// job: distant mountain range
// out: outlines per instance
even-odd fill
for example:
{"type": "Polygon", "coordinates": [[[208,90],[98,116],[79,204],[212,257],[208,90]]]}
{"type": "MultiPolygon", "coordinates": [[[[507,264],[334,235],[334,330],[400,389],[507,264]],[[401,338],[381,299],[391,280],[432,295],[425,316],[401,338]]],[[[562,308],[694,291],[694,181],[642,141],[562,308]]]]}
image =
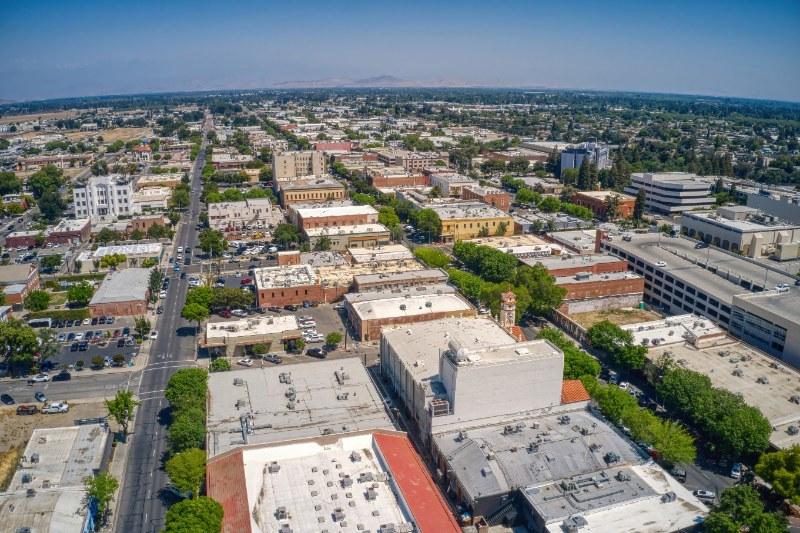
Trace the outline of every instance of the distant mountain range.
{"type": "Polygon", "coordinates": [[[342,78],[328,78],[316,80],[300,80],[280,82],[272,86],[280,88],[384,88],[447,87],[480,87],[486,85],[480,83],[449,80],[422,81],[418,80],[406,80],[390,75],[381,75],[362,79],[342,78]]]}

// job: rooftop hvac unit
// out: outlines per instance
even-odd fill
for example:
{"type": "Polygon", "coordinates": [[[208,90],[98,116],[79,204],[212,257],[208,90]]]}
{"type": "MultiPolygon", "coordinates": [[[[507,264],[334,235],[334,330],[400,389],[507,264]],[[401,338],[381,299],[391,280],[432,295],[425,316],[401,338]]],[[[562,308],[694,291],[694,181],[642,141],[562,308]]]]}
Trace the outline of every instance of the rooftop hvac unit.
{"type": "Polygon", "coordinates": [[[40,457],[39,453],[32,453],[30,457],[30,462],[35,464],[38,463],[39,463],[40,457]]]}
{"type": "Polygon", "coordinates": [[[275,461],[274,461],[269,464],[267,468],[269,473],[278,473],[280,470],[280,465],[275,461]]]}

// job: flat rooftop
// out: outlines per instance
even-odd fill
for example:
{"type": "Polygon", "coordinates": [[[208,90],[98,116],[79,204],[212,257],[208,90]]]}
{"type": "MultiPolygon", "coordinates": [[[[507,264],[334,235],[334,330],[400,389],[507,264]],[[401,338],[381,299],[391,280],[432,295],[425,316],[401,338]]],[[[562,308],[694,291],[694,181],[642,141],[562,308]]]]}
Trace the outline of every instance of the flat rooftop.
{"type": "Polygon", "coordinates": [[[301,178],[295,178],[287,180],[278,180],[279,187],[283,190],[295,190],[318,189],[331,189],[342,188],[345,186],[338,181],[330,177],[303,177],[301,178]]]}
{"type": "Polygon", "coordinates": [[[145,300],[147,295],[149,285],[150,269],[138,268],[127,268],[122,270],[110,272],[104,279],[98,290],[93,296],[89,305],[94,305],[107,303],[145,300]]]}
{"type": "Polygon", "coordinates": [[[495,207],[481,203],[453,203],[448,205],[430,205],[429,208],[435,211],[441,220],[465,219],[504,218],[510,217],[509,214],[495,207]]]}
{"type": "Polygon", "coordinates": [[[686,343],[682,343],[649,348],[648,358],[655,361],[666,354],[682,367],[698,372],[709,377],[713,385],[737,394],[741,394],[747,404],[759,409],[774,427],[769,441],[778,448],[785,448],[800,444],[800,435],[790,435],[787,428],[791,425],[800,426],[800,405],[791,401],[793,397],[800,396],[800,372],[743,343],[730,339],[731,343],[700,349],[686,343]],[[760,378],[766,378],[767,383],[759,383],[760,378]]]}
{"type": "Polygon", "coordinates": [[[798,229],[800,226],[786,223],[780,223],[770,224],[760,223],[751,219],[745,220],[736,220],[728,219],[718,215],[713,211],[707,212],[689,212],[683,213],[682,217],[697,219],[724,228],[740,232],[755,232],[764,231],[766,232],[798,229]]]}
{"type": "Polygon", "coordinates": [[[414,294],[418,291],[411,290],[403,294],[381,293],[365,293],[374,297],[358,301],[352,301],[345,297],[360,320],[378,320],[394,318],[408,318],[441,313],[464,311],[468,311],[473,308],[469,303],[457,294],[453,292],[437,294],[436,293],[414,294]]]}
{"type": "Polygon", "coordinates": [[[331,359],[281,367],[254,368],[209,374],[208,453],[210,457],[247,444],[263,444],[303,438],[373,429],[394,429],[382,401],[359,358],[331,359]],[[243,422],[251,429],[245,436],[242,431],[243,422]]]}
{"type": "Polygon", "coordinates": [[[595,265],[617,263],[625,260],[609,254],[582,254],[578,255],[566,253],[557,256],[536,258],[525,258],[521,261],[530,265],[540,264],[549,270],[584,268],[590,269],[595,265]]]}
{"type": "Polygon", "coordinates": [[[604,200],[611,196],[615,196],[622,200],[630,201],[634,201],[636,197],[615,191],[605,190],[601,191],[576,191],[576,195],[588,197],[600,200],[604,200]]]}
{"type": "Polygon", "coordinates": [[[108,255],[121,254],[128,256],[142,256],[155,257],[161,254],[163,247],[162,243],[138,243],[136,244],[101,246],[93,251],[88,251],[81,254],[81,256],[87,258],[87,260],[98,259],[108,255]]]}
{"type": "Polygon", "coordinates": [[[399,244],[392,244],[371,248],[349,248],[348,251],[353,260],[354,264],[390,261],[414,260],[413,254],[406,246],[399,244]]]}
{"type": "Polygon", "coordinates": [[[95,424],[89,425],[34,429],[15,473],[8,488],[9,491],[23,491],[29,488],[41,489],[46,484],[53,488],[76,487],[83,487],[84,479],[100,470],[109,434],[107,427],[95,424]],[[30,476],[31,481],[25,481],[30,476]]]}
{"type": "Polygon", "coordinates": [[[421,279],[426,280],[431,280],[435,282],[444,283],[448,280],[448,275],[444,270],[438,269],[425,269],[400,272],[392,272],[383,274],[367,274],[354,276],[354,282],[360,285],[366,285],[386,283],[395,284],[401,284],[404,282],[414,282],[421,279]]]}
{"type": "Polygon", "coordinates": [[[266,267],[254,269],[254,276],[256,283],[257,289],[285,288],[299,286],[313,285],[319,282],[319,277],[311,266],[304,264],[297,265],[288,265],[272,267],[266,267]]]}
{"type": "Polygon", "coordinates": [[[331,236],[342,235],[360,235],[374,233],[388,233],[390,230],[381,224],[373,223],[375,224],[363,224],[309,228],[304,230],[309,237],[317,237],[325,235],[331,236]]]}
{"type": "Polygon", "coordinates": [[[622,325],[621,328],[632,333],[636,345],[661,345],[681,343],[688,341],[693,341],[714,336],[722,336],[726,335],[725,331],[710,319],[692,314],[684,314],[651,321],[622,325]]]}
{"type": "Polygon", "coordinates": [[[578,250],[582,253],[593,253],[595,246],[595,238],[596,234],[595,230],[568,230],[548,233],[548,236],[557,242],[567,247],[578,250]]]}
{"type": "Polygon", "coordinates": [[[557,285],[591,283],[601,281],[616,281],[628,279],[630,280],[637,279],[642,279],[642,277],[636,274],[629,272],[613,272],[597,274],[589,273],[585,273],[568,276],[559,276],[554,278],[557,285]]]}
{"type": "Polygon", "coordinates": [[[501,236],[493,236],[470,239],[466,241],[478,245],[487,246],[498,249],[504,249],[525,246],[548,245],[553,245],[532,234],[519,234],[521,235],[501,236]]]}
{"type": "Polygon", "coordinates": [[[14,532],[21,531],[25,528],[30,528],[30,532],[47,533],[80,532],[86,520],[85,489],[81,486],[77,488],[37,490],[34,496],[30,497],[24,492],[10,492],[0,494],[0,514],[2,518],[4,531],[14,532]]]}
{"type": "Polygon", "coordinates": [[[371,215],[377,216],[377,212],[371,205],[337,205],[327,206],[323,205],[318,207],[297,207],[293,210],[304,219],[327,217],[344,216],[371,215]]]}
{"type": "Polygon", "coordinates": [[[294,315],[281,315],[277,316],[244,318],[239,320],[228,320],[220,322],[207,322],[206,327],[206,339],[208,343],[217,343],[228,339],[245,338],[255,336],[262,336],[279,335],[285,332],[295,332],[299,330],[297,319],[294,315]]]}
{"type": "Polygon", "coordinates": [[[749,293],[739,294],[734,297],[734,304],[738,301],[745,302],[775,314],[800,326],[800,289],[791,285],[788,290],[771,290],[755,293],[749,293]]]}

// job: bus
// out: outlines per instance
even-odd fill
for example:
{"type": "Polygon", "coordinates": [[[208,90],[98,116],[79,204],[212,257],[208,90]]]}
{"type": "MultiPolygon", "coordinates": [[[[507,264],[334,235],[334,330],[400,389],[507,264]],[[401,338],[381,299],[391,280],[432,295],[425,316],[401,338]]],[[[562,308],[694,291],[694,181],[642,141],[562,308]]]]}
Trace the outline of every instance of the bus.
{"type": "Polygon", "coordinates": [[[34,319],[28,321],[28,325],[32,328],[52,328],[52,318],[38,318],[34,319]]]}

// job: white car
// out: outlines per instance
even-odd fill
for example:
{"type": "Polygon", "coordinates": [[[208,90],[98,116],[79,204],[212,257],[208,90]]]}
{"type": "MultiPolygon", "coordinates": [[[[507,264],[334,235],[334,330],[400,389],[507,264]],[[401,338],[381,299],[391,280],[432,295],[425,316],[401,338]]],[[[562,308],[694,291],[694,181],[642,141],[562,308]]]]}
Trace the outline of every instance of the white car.
{"type": "Polygon", "coordinates": [[[667,263],[663,261],[659,261],[655,263],[657,267],[666,267],[667,265],[667,263]]]}
{"type": "Polygon", "coordinates": [[[308,322],[304,323],[300,323],[300,328],[303,329],[312,329],[316,328],[316,323],[314,322],[308,322]]]}
{"type": "Polygon", "coordinates": [[[225,259],[231,259],[232,257],[233,256],[229,253],[223,253],[222,256],[225,259]]]}
{"type": "Polygon", "coordinates": [[[270,246],[268,250],[270,254],[271,253],[276,253],[278,250],[279,249],[275,246],[270,246]]]}
{"type": "Polygon", "coordinates": [[[238,365],[249,367],[253,366],[253,362],[250,358],[246,358],[238,361],[237,362],[238,365]]]}
{"type": "Polygon", "coordinates": [[[163,299],[167,297],[167,292],[165,290],[161,290],[163,291],[160,291],[159,296],[160,299],[163,299]]]}
{"type": "Polygon", "coordinates": [[[42,408],[41,412],[44,413],[50,414],[65,413],[69,411],[69,404],[65,401],[55,401],[57,402],[52,402],[42,408]]]}
{"type": "Polygon", "coordinates": [[[244,310],[240,309],[235,309],[231,311],[231,313],[232,315],[238,317],[245,317],[248,315],[247,314],[244,310]]]}
{"type": "Polygon", "coordinates": [[[89,318],[87,318],[83,320],[82,324],[85,325],[90,325],[91,323],[91,319],[89,318]]]}
{"type": "Polygon", "coordinates": [[[84,336],[84,333],[82,332],[76,332],[73,340],[75,341],[79,341],[83,340],[84,336]]]}
{"type": "Polygon", "coordinates": [[[36,383],[46,382],[50,381],[50,377],[46,374],[41,373],[34,376],[29,379],[29,382],[36,383]]]}
{"type": "Polygon", "coordinates": [[[158,331],[156,330],[154,330],[150,332],[149,338],[152,340],[156,340],[158,337],[158,331]]]}
{"type": "Polygon", "coordinates": [[[702,501],[709,501],[713,502],[716,498],[716,494],[712,491],[704,490],[694,490],[693,495],[702,501]]]}
{"type": "Polygon", "coordinates": [[[324,341],[324,336],[323,336],[319,334],[318,335],[310,336],[305,338],[304,340],[309,343],[320,343],[324,341]]]}

